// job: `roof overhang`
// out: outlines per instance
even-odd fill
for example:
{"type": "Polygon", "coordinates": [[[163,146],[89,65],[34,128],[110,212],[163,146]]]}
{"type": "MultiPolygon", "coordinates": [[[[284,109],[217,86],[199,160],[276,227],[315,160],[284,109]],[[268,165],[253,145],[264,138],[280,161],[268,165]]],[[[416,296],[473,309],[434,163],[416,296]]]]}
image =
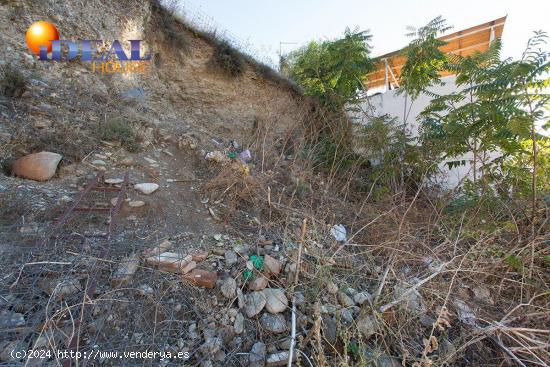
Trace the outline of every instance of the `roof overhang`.
{"type": "MultiPolygon", "coordinates": [[[[487,50],[492,42],[497,38],[501,38],[507,16],[440,37],[438,38],[447,43],[439,49],[446,53],[464,56],[468,56],[478,52],[483,52],[487,50]]],[[[399,86],[401,70],[406,62],[405,52],[405,48],[375,58],[375,70],[365,76],[365,84],[367,89],[371,89],[381,87],[393,88],[399,86]]],[[[442,77],[453,74],[446,71],[441,73],[442,77]]]]}

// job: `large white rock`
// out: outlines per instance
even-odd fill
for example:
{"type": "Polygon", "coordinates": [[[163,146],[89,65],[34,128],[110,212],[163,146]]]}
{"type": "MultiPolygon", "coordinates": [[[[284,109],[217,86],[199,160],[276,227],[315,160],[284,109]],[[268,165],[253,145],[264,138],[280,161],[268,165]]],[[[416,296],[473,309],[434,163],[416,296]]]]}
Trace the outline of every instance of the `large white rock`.
{"type": "Polygon", "coordinates": [[[148,195],[156,191],[159,187],[159,185],[155,183],[140,183],[135,185],[134,184],[134,189],[144,194],[148,195]]]}
{"type": "Polygon", "coordinates": [[[12,168],[13,173],[17,176],[38,181],[46,181],[52,178],[55,174],[58,165],[62,158],[60,154],[44,151],[38,153],[27,155],[17,160],[14,164],[12,168]]]}
{"type": "Polygon", "coordinates": [[[288,306],[288,300],[285,294],[283,289],[275,288],[267,288],[262,291],[265,296],[266,300],[266,304],[265,306],[268,312],[275,314],[285,311],[288,306]]]}

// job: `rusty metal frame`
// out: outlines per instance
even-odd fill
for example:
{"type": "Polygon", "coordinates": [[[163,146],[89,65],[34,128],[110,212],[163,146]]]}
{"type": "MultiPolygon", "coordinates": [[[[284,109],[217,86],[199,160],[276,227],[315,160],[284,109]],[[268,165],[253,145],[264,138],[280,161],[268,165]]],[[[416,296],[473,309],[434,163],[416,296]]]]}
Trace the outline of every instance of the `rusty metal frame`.
{"type": "MultiPolygon", "coordinates": [[[[67,220],[73,212],[98,210],[103,211],[109,210],[109,225],[105,242],[98,257],[100,259],[106,257],[108,251],[110,246],[110,241],[118,219],[118,214],[122,205],[123,200],[126,193],[130,175],[126,172],[120,188],[114,187],[104,187],[98,186],[105,173],[101,172],[90,180],[86,187],[74,202],[62,215],[54,224],[52,228],[54,230],[59,229],[67,220]],[[109,192],[118,191],[116,203],[112,208],[82,208],[77,206],[90,191],[105,191],[109,192]]],[[[83,323],[84,323],[86,312],[90,305],[95,291],[96,290],[99,273],[95,271],[98,263],[97,259],[93,264],[90,270],[91,276],[89,280],[80,314],[75,317],[75,326],[77,330],[68,342],[68,350],[73,351],[77,350],[83,323]]],[[[70,358],[63,361],[63,367],[72,367],[72,361],[70,358]]]]}

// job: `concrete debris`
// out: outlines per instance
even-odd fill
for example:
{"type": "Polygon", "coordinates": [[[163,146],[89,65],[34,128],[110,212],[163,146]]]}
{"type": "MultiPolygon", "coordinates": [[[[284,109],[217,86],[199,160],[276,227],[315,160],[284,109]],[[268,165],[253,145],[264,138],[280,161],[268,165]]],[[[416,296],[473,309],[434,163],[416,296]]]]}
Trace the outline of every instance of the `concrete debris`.
{"type": "Polygon", "coordinates": [[[136,272],[139,266],[139,258],[136,253],[122,260],[119,266],[113,275],[111,282],[111,287],[117,287],[124,286],[130,283],[133,276],[136,272]]]}
{"type": "Polygon", "coordinates": [[[215,287],[217,279],[217,274],[213,272],[200,269],[195,269],[189,273],[183,275],[182,278],[184,281],[188,281],[197,286],[203,287],[205,288],[212,289],[215,287]]]}
{"type": "Polygon", "coordinates": [[[184,256],[177,253],[171,252],[164,252],[160,254],[148,257],[145,260],[147,264],[158,267],[165,271],[176,273],[180,273],[184,274],[188,272],[193,269],[196,263],[189,269],[189,264],[193,262],[191,254],[184,256]]]}

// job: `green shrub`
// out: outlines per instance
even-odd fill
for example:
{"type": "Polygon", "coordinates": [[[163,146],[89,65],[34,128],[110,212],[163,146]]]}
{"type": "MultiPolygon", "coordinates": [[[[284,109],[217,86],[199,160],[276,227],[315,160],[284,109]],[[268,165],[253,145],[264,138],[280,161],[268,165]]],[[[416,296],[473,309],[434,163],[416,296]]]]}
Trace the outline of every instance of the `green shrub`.
{"type": "Polygon", "coordinates": [[[212,61],[214,65],[218,67],[226,73],[232,77],[236,77],[244,73],[246,68],[246,64],[245,59],[241,53],[226,42],[222,40],[216,47],[214,52],[212,61]]]}
{"type": "Polygon", "coordinates": [[[26,84],[25,77],[16,69],[8,65],[2,68],[2,78],[0,82],[0,86],[3,94],[9,97],[20,97],[26,89],[26,84]]]}
{"type": "Polygon", "coordinates": [[[136,130],[132,124],[119,119],[112,119],[98,125],[96,133],[99,139],[107,141],[119,141],[123,147],[130,152],[134,152],[138,151],[140,147],[139,142],[139,138],[136,130]]]}

